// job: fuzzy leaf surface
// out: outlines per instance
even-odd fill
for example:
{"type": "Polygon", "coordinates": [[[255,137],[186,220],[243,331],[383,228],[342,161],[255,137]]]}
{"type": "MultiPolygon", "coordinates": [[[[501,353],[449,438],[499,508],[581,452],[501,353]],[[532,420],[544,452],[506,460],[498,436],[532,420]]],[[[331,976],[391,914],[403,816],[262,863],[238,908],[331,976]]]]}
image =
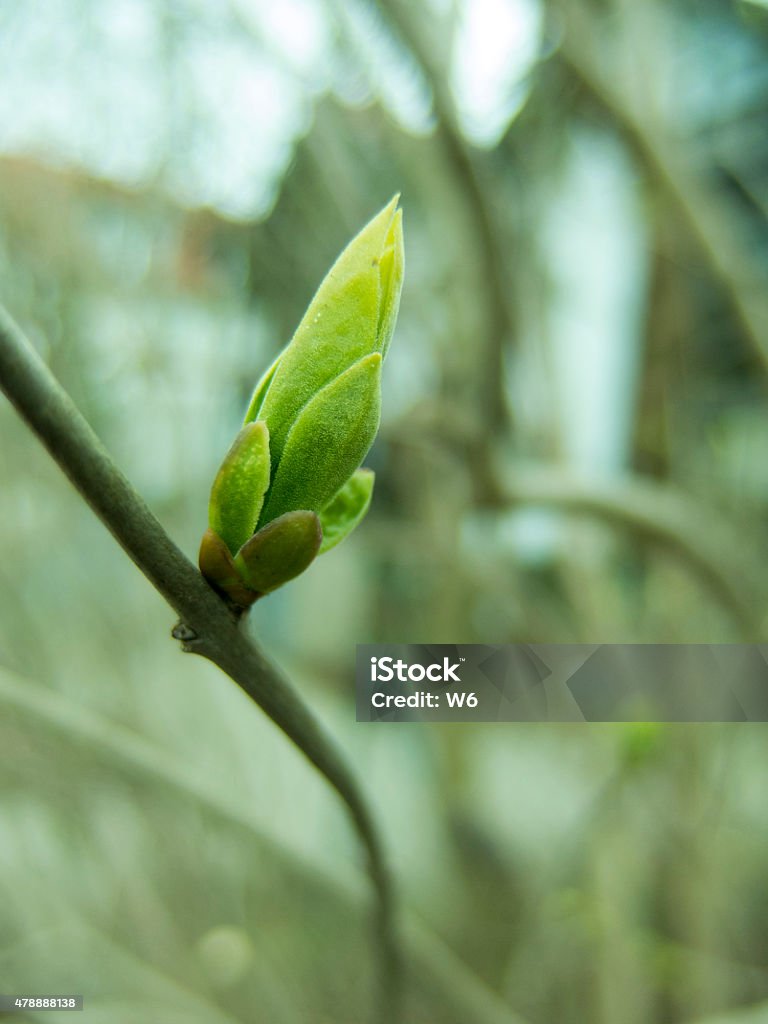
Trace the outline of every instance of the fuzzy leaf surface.
{"type": "Polygon", "coordinates": [[[269,432],[263,420],[245,425],[240,431],[223,461],[212,486],[209,504],[209,526],[224,542],[232,554],[236,553],[249,537],[254,533],[270,478],[269,432]]]}
{"type": "Polygon", "coordinates": [[[395,326],[391,310],[399,300],[399,290],[396,251],[402,254],[401,220],[396,196],[346,247],[322,283],[288,346],[283,353],[259,410],[259,415],[268,422],[272,441],[273,471],[280,462],[289,431],[303,407],[325,386],[364,356],[382,351],[381,329],[385,324],[388,331],[395,326]],[[386,261],[386,297],[382,286],[382,259],[390,249],[393,254],[386,261]]]}
{"type": "Polygon", "coordinates": [[[359,466],[373,443],[379,426],[381,398],[381,356],[377,353],[360,360],[320,391],[304,408],[289,433],[286,444],[261,515],[262,525],[290,510],[300,508],[319,512],[340,489],[359,466]]]}

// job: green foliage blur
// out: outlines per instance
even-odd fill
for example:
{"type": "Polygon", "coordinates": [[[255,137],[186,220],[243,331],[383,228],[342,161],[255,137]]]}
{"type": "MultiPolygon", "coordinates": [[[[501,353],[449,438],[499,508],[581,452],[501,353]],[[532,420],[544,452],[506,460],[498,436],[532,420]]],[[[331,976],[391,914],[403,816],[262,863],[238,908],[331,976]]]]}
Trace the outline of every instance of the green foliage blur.
{"type": "MultiPolygon", "coordinates": [[[[408,1024],[761,1024],[768,1021],[768,745],[763,725],[354,725],[354,645],[372,642],[731,642],[764,640],[768,594],[761,563],[768,539],[768,9],[764,0],[350,0],[168,0],[33,0],[0,4],[0,296],[174,538],[193,560],[206,522],[209,485],[242,421],[257,374],[282,350],[339,249],[395,192],[402,192],[408,270],[396,335],[384,368],[382,429],[366,463],[377,473],[372,510],[351,538],[253,610],[249,626],[348,748],[380,816],[408,914],[408,1024]]],[[[83,992],[91,1020],[113,1024],[360,1024],[370,1013],[372,978],[368,888],[357,844],[338,801],[300,755],[222,674],[170,641],[173,617],[2,399],[0,428],[0,992],[83,992]]],[[[55,1024],[56,1012],[20,1017],[55,1024]]]]}

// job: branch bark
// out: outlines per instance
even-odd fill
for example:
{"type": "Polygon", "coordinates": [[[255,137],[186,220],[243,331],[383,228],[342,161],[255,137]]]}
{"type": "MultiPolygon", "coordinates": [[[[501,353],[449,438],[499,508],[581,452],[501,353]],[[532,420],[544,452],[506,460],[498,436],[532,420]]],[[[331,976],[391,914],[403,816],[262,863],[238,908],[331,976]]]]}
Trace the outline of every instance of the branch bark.
{"type": "Polygon", "coordinates": [[[181,620],[173,633],[187,651],[196,653],[215,663],[272,719],[334,788],[344,802],[367,853],[369,873],[376,893],[375,925],[380,963],[381,998],[378,1005],[381,1024],[397,1022],[400,1012],[400,967],[394,917],[393,886],[375,819],[346,756],[291,683],[243,632],[235,616],[170,538],[149,508],[116,465],[87,422],[4,308],[0,307],[0,387],[88,504],[145,576],[178,614],[181,620]]]}

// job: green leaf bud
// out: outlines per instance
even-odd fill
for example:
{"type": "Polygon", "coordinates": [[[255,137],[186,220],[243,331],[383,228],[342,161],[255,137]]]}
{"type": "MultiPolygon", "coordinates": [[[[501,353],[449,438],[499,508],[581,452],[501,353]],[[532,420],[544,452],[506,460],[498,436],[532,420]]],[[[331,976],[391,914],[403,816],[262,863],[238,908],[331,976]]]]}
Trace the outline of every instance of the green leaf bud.
{"type": "Polygon", "coordinates": [[[222,463],[212,486],[209,504],[209,526],[223,541],[233,556],[255,531],[270,477],[269,431],[263,420],[244,425],[222,463]]]}
{"type": "Polygon", "coordinates": [[[241,430],[214,480],[209,506],[209,527],[200,549],[200,569],[212,585],[242,608],[302,572],[318,554],[339,544],[363,518],[370,504],[374,474],[359,467],[375,438],[380,418],[382,361],[390,343],[398,311],[403,278],[402,219],[397,195],[346,247],[322,283],[291,340],[258,382],[241,430]]]}
{"type": "Polygon", "coordinates": [[[307,510],[295,510],[278,517],[257,532],[240,550],[234,561],[235,566],[243,580],[249,588],[262,594],[273,590],[303,572],[311,563],[318,553],[322,538],[322,532],[317,514],[307,510]]]}
{"type": "Polygon", "coordinates": [[[324,553],[334,547],[347,537],[364,517],[368,510],[372,497],[375,475],[370,469],[358,469],[331,501],[321,511],[319,515],[323,535],[319,553],[324,553]]]}
{"type": "Polygon", "coordinates": [[[306,405],[292,427],[262,512],[261,522],[265,523],[294,508],[304,508],[318,512],[325,506],[359,466],[372,444],[378,429],[380,413],[381,357],[377,352],[360,360],[320,391],[306,405]]]}
{"type": "Polygon", "coordinates": [[[377,352],[383,355],[390,340],[398,308],[403,269],[402,224],[397,195],[346,247],[322,283],[288,346],[278,358],[275,373],[269,382],[258,409],[252,403],[247,419],[257,414],[268,423],[270,430],[273,471],[279,463],[290,430],[301,410],[320,390],[363,357],[377,352]]]}

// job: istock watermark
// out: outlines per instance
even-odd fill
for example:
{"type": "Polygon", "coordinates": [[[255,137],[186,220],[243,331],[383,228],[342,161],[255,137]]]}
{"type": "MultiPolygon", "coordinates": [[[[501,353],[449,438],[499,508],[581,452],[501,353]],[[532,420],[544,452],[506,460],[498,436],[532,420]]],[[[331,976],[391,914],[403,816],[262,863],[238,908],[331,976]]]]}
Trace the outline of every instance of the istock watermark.
{"type": "Polygon", "coordinates": [[[431,682],[461,682],[457,672],[459,668],[459,661],[451,665],[448,657],[443,658],[442,663],[436,662],[426,665],[419,663],[410,663],[401,659],[397,659],[387,656],[380,658],[373,656],[371,660],[371,670],[370,679],[374,682],[390,682],[396,679],[401,682],[420,682],[426,679],[431,682]]]}
{"type": "Polygon", "coordinates": [[[448,722],[508,721],[611,722],[624,721],[701,722],[768,721],[768,645],[634,644],[390,645],[358,645],[356,676],[356,715],[359,722],[443,721],[448,722]]]}

